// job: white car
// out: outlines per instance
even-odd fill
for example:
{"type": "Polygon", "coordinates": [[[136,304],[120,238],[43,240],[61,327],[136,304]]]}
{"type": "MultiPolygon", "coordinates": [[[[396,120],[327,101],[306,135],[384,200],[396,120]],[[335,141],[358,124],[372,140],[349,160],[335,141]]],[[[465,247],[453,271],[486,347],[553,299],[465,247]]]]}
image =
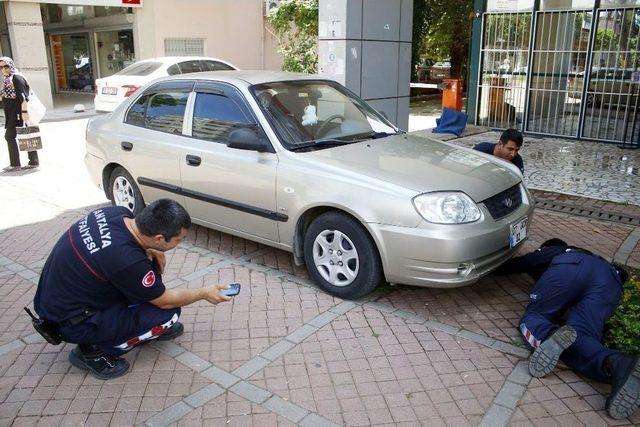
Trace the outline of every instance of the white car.
{"type": "Polygon", "coordinates": [[[235,70],[239,69],[229,62],[214,58],[189,56],[191,57],[162,57],[139,61],[111,76],[96,80],[96,95],[94,100],[95,110],[101,112],[111,112],[140,87],[157,78],[180,74],[214,71],[222,71],[235,70]]]}

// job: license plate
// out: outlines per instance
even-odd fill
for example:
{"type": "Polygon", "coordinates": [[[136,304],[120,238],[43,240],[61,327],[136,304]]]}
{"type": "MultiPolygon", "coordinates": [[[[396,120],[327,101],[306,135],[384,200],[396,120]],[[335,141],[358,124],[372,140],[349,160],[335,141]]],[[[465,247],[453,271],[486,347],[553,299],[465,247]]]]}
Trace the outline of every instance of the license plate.
{"type": "Polygon", "coordinates": [[[527,219],[526,217],[515,223],[510,225],[510,247],[514,247],[524,240],[527,235],[527,219]]]}
{"type": "Polygon", "coordinates": [[[102,88],[102,94],[109,95],[116,95],[118,90],[118,88],[114,87],[106,87],[102,88]]]}

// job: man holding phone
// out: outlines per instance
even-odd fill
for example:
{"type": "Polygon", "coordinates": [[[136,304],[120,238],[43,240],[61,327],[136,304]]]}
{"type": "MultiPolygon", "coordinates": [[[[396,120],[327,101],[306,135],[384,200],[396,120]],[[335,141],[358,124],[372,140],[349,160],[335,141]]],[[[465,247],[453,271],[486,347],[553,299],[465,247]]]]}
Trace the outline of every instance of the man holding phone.
{"type": "Polygon", "coordinates": [[[160,199],[147,206],[134,218],[129,210],[123,207],[105,207],[92,212],[71,227],[57,242],[48,258],[41,274],[34,302],[35,310],[47,325],[51,325],[52,335],[62,341],[79,344],[68,356],[74,366],[88,371],[99,379],[112,379],[125,374],[129,369],[129,363],[120,356],[137,346],[152,339],[167,340],[175,338],[183,333],[185,327],[179,322],[180,308],[201,300],[214,304],[231,300],[222,291],[228,289],[227,285],[212,285],[197,289],[166,289],[161,278],[166,262],[164,252],[175,248],[184,238],[191,223],[190,216],[181,205],[171,199],[160,199]]]}

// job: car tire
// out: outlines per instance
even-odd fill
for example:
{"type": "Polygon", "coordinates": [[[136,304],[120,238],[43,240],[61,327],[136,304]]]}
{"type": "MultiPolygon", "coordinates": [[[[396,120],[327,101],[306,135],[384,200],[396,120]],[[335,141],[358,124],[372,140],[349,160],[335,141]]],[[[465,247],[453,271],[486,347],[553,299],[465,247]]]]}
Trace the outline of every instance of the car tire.
{"type": "Polygon", "coordinates": [[[321,215],[313,221],[306,231],[304,241],[304,256],[307,269],[311,277],[320,288],[333,295],[341,298],[354,299],[366,295],[375,289],[382,279],[382,269],[378,251],[372,239],[366,229],[356,220],[340,212],[328,212],[321,215]]]}
{"type": "Polygon", "coordinates": [[[145,206],[145,202],[137,184],[131,175],[124,168],[119,166],[112,171],[109,181],[109,193],[111,202],[115,206],[121,206],[125,207],[132,212],[135,217],[145,206]]]}

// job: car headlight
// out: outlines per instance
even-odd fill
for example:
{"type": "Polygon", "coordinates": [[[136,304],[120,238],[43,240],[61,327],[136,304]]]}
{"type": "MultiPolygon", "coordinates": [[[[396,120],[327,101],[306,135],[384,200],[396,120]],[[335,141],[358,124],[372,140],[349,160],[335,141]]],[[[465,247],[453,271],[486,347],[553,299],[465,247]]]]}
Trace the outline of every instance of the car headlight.
{"type": "Polygon", "coordinates": [[[481,218],[481,213],[475,202],[471,198],[465,194],[460,192],[435,192],[418,195],[413,200],[414,207],[421,216],[426,220],[433,223],[448,224],[459,224],[477,221],[481,218]]]}

